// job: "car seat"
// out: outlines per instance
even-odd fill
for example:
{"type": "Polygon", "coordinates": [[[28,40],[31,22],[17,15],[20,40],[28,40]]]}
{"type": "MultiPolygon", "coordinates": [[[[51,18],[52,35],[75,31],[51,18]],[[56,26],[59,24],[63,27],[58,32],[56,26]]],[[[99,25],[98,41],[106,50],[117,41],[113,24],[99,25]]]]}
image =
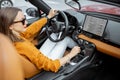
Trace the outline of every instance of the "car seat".
{"type": "Polygon", "coordinates": [[[38,73],[39,71],[35,66],[35,65],[30,62],[30,61],[26,59],[22,56],[21,57],[18,53],[17,55],[17,52],[9,39],[7,39],[4,35],[0,34],[0,80],[24,80],[24,78],[29,78],[38,73]]]}

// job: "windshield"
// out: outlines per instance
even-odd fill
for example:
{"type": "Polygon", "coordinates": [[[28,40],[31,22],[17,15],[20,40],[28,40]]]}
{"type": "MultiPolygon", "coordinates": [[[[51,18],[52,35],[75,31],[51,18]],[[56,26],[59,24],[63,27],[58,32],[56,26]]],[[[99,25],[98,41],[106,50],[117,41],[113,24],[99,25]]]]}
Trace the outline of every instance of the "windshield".
{"type": "Polygon", "coordinates": [[[102,1],[100,2],[105,1],[113,3],[120,4],[120,0],[95,0],[98,1],[102,1]]]}
{"type": "Polygon", "coordinates": [[[83,0],[79,0],[79,2],[81,5],[81,11],[85,11],[94,12],[105,13],[106,14],[120,16],[120,5],[117,5],[120,4],[120,2],[120,0],[119,1],[118,0],[83,0]],[[117,1],[119,2],[119,3],[117,3],[117,1]],[[113,1],[113,2],[112,3],[112,1],[113,1]]]}
{"type": "Polygon", "coordinates": [[[119,6],[120,8],[120,0],[91,0],[93,1],[97,1],[110,4],[117,6],[119,6]]]}

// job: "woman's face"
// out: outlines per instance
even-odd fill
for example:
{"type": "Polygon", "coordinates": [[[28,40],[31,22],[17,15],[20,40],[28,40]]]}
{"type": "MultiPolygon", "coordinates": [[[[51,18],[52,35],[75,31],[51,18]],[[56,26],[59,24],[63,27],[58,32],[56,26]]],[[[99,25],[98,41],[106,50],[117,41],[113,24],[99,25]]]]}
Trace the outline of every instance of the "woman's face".
{"type": "Polygon", "coordinates": [[[22,11],[19,11],[13,23],[10,27],[11,30],[21,33],[22,32],[24,32],[27,26],[27,22],[25,17],[22,11]]]}

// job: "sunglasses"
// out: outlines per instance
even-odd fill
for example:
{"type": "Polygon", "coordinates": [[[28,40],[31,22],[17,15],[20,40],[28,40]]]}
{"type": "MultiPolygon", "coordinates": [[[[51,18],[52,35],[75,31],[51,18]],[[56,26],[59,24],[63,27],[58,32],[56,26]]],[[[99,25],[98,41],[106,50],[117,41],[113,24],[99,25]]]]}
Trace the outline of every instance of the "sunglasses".
{"type": "Polygon", "coordinates": [[[26,18],[22,19],[24,20],[12,22],[14,23],[18,23],[21,22],[24,26],[25,24],[26,18]]]}

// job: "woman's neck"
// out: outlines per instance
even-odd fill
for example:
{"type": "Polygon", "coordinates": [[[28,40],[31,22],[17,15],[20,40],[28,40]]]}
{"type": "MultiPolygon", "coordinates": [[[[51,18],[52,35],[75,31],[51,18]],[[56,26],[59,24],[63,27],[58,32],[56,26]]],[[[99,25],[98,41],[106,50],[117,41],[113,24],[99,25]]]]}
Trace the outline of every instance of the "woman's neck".
{"type": "Polygon", "coordinates": [[[13,34],[17,36],[18,38],[20,35],[20,33],[16,31],[13,30],[13,32],[12,30],[13,34]]]}

